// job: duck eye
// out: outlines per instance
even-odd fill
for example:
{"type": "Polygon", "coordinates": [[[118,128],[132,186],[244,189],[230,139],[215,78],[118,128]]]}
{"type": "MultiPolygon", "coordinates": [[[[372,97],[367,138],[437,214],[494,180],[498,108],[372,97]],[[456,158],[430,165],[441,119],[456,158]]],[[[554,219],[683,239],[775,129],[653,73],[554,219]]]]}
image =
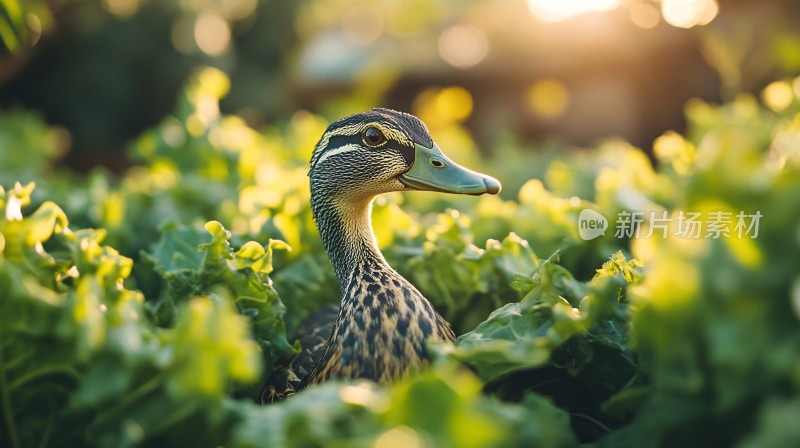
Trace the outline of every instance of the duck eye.
{"type": "Polygon", "coordinates": [[[376,147],[388,141],[382,131],[375,127],[369,127],[364,131],[363,135],[363,139],[366,144],[372,147],[376,147]]]}

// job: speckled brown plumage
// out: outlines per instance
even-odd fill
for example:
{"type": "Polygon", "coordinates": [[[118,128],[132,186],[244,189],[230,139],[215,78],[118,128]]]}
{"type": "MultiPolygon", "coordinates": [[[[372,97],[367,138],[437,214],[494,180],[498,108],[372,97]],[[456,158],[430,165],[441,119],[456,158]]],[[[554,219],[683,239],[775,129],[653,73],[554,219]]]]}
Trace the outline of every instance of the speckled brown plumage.
{"type": "Polygon", "coordinates": [[[435,311],[428,300],[407,281],[382,261],[367,259],[356,267],[351,276],[333,332],[325,352],[307,382],[311,384],[317,384],[333,378],[368,378],[381,384],[385,384],[421,369],[427,362],[425,344],[428,339],[453,340],[455,335],[442,317],[435,311]]]}
{"type": "Polygon", "coordinates": [[[295,329],[289,340],[298,340],[302,348],[301,352],[287,359],[282,360],[273,368],[262,389],[259,396],[259,401],[263,404],[274,403],[294,394],[301,384],[303,379],[307,378],[324,352],[326,348],[340,309],[339,304],[328,304],[306,317],[295,329]]]}

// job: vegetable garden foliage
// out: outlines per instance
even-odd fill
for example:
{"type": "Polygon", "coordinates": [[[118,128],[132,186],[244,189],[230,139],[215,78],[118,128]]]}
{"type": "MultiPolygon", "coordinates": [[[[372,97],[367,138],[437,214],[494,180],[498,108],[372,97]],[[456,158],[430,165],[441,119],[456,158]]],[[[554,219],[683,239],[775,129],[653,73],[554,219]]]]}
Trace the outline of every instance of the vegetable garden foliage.
{"type": "Polygon", "coordinates": [[[423,194],[387,195],[377,200],[373,218],[379,242],[390,262],[425,294],[461,334],[455,345],[431,345],[435,363],[425,372],[386,389],[364,382],[326,384],[303,392],[278,405],[260,406],[254,402],[261,383],[275,365],[300,349],[287,335],[307,313],[340,297],[308,209],[307,159],[326,123],[321,118],[299,112],[284,129],[252,130],[235,116],[220,116],[217,102],[227,89],[227,77],[211,69],[200,72],[188,85],[174,115],[133,142],[130,155],[140,163],[118,180],[101,170],[81,178],[52,170],[57,136],[35,116],[21,111],[4,113],[0,125],[0,180],[0,352],[0,446],[388,446],[574,446],[583,441],[602,446],[790,446],[798,443],[800,331],[800,246],[800,101],[769,110],[747,95],[719,107],[697,102],[687,105],[687,135],[669,132],[653,143],[658,169],[640,152],[622,141],[607,141],[592,151],[521,155],[504,148],[484,164],[489,172],[520,173],[503,165],[530,163],[542,179],[500,178],[521,188],[497,197],[465,198],[423,194]],[[728,238],[680,238],[673,225],[682,212],[700,212],[704,219],[716,212],[762,214],[758,236],[736,237],[735,218],[725,226],[728,238]],[[656,223],[645,219],[637,237],[616,238],[614,231],[620,211],[665,212],[673,220],[667,237],[646,236],[656,223]],[[577,219],[586,207],[610,219],[607,234],[588,242],[579,237],[577,219]]]}

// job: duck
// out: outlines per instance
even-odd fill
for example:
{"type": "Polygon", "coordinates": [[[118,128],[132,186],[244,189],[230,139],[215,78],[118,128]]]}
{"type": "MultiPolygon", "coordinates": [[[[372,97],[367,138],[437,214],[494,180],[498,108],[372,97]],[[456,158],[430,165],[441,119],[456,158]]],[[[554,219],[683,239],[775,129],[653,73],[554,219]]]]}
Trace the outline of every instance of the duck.
{"type": "Polygon", "coordinates": [[[311,207],[317,228],[340,287],[341,301],[338,311],[330,307],[306,319],[319,324],[321,319],[328,321],[315,326],[300,324],[296,333],[313,334],[303,352],[305,361],[296,361],[297,365],[305,364],[307,371],[296,390],[334,380],[366,379],[382,385],[387,385],[423,369],[429,362],[426,350],[426,341],[433,340],[453,342],[455,338],[453,330],[422,293],[388,264],[377,244],[371,221],[371,212],[374,199],[381,194],[398,191],[427,191],[468,195],[497,194],[502,190],[498,179],[462,167],[447,157],[433,140],[425,124],[414,115],[389,109],[376,108],[332,122],[313,149],[309,170],[311,207]]]}

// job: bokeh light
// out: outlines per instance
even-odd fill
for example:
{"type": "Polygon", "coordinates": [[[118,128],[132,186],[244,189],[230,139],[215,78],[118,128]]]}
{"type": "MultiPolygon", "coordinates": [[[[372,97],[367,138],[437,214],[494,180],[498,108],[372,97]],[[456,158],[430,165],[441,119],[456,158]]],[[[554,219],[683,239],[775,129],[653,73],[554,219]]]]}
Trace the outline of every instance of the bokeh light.
{"type": "Polygon", "coordinates": [[[169,118],[164,121],[163,127],[160,132],[160,135],[164,142],[173,147],[177,148],[184,144],[186,140],[184,129],[179,120],[173,118],[169,118]]]}
{"type": "Polygon", "coordinates": [[[457,86],[453,86],[442,89],[436,97],[434,104],[437,112],[442,114],[452,121],[462,121],[466,119],[471,115],[473,107],[473,102],[471,94],[464,88],[457,86]]]}
{"type": "MultiPolygon", "coordinates": [[[[623,445],[633,439],[657,446],[683,439],[709,445],[766,444],[796,435],[787,419],[800,401],[797,370],[800,306],[800,230],[800,1],[642,0],[407,1],[319,0],[0,0],[0,4],[25,6],[0,13],[0,39],[8,51],[0,59],[0,198],[12,223],[0,223],[0,284],[25,281],[3,292],[24,315],[0,312],[6,359],[43,351],[10,369],[12,424],[25,440],[9,443],[9,430],[0,431],[0,446],[47,446],[59,427],[58,443],[74,447],[89,439],[105,446],[153,444],[243,446],[344,446],[353,441],[374,447],[623,445]],[[283,360],[294,359],[305,316],[342,298],[313,214],[309,184],[334,186],[334,207],[350,196],[362,207],[370,191],[348,191],[359,156],[344,137],[324,140],[340,157],[308,172],[311,155],[331,122],[376,106],[417,114],[448,159],[499,179],[503,192],[477,197],[400,191],[378,197],[371,209],[375,240],[392,263],[451,324],[459,344],[431,347],[451,360],[394,385],[326,384],[262,409],[255,401],[258,390],[281,392],[286,379],[283,360]],[[604,218],[594,242],[583,236],[585,209],[604,218]],[[17,179],[39,185],[33,200],[12,186],[17,179]],[[763,227],[756,235],[740,227],[755,216],[763,227]],[[61,370],[36,377],[42,360],[61,370]],[[51,413],[52,403],[70,403],[63,412],[51,413]],[[713,222],[730,235],[713,236],[713,222]],[[721,442],[709,428],[725,428],[721,442]]],[[[370,238],[368,224],[353,233],[370,238]]]]}
{"type": "Polygon", "coordinates": [[[792,86],[788,83],[783,81],[777,81],[769,84],[762,92],[762,98],[765,104],[771,109],[776,112],[780,112],[786,109],[790,106],[794,99],[792,86]]]}
{"type": "Polygon", "coordinates": [[[527,103],[532,112],[538,116],[545,119],[553,119],[562,115],[566,110],[569,104],[569,92],[564,84],[556,79],[547,78],[538,81],[529,88],[527,92],[527,103]]]}
{"type": "Polygon", "coordinates": [[[221,0],[220,5],[220,11],[228,20],[241,20],[250,17],[254,12],[258,4],[258,0],[221,0]]]}
{"type": "Polygon", "coordinates": [[[456,25],[445,29],[440,36],[438,42],[439,54],[443,60],[454,67],[463,69],[475,66],[483,60],[489,53],[489,42],[484,32],[476,27],[469,25],[456,25]]]}
{"type": "Polygon", "coordinates": [[[108,12],[119,18],[127,18],[133,16],[139,9],[139,0],[104,0],[103,5],[108,12]]]}
{"type": "Polygon", "coordinates": [[[383,13],[378,8],[362,5],[352,9],[346,13],[343,19],[343,26],[347,39],[354,43],[361,45],[367,45],[376,41],[381,35],[384,29],[385,22],[383,13]]]}
{"type": "Polygon", "coordinates": [[[224,53],[230,43],[231,33],[230,26],[225,18],[215,13],[204,13],[197,18],[194,29],[194,35],[195,41],[200,50],[209,55],[216,56],[224,53]]]}
{"type": "Polygon", "coordinates": [[[449,86],[442,88],[429,88],[420,93],[415,99],[413,108],[416,114],[430,125],[434,126],[440,123],[448,123],[461,122],[469,118],[473,110],[473,98],[469,91],[462,87],[458,86],[449,86]]]}
{"type": "Polygon", "coordinates": [[[699,25],[705,25],[711,22],[717,15],[719,8],[718,3],[714,0],[663,0],[661,4],[662,13],[666,22],[673,26],[683,28],[689,28],[699,25]]]}
{"type": "Polygon", "coordinates": [[[650,29],[655,27],[659,24],[661,17],[659,10],[651,3],[639,1],[630,5],[629,12],[631,20],[638,27],[645,29],[650,29]]]}
{"type": "MultiPolygon", "coordinates": [[[[788,78],[798,75],[797,31],[780,32],[792,22],[779,4],[722,3],[717,0],[526,0],[522,2],[408,2],[344,0],[309,0],[305,2],[271,2],[255,0],[169,0],[163,3],[138,0],[65,1],[78,3],[88,23],[91,16],[105,24],[93,29],[99,43],[120,38],[109,30],[131,35],[131,46],[151,45],[165,35],[170,39],[164,48],[135,51],[163,62],[174,57],[176,69],[148,75],[152,78],[172,76],[157,83],[164,91],[157,96],[165,99],[195,64],[213,64],[234,75],[236,88],[225,105],[245,118],[250,126],[259,126],[288,116],[285,110],[314,110],[327,118],[379,105],[411,111],[414,97],[423,90],[457,84],[468,90],[475,105],[462,125],[489,143],[502,123],[510,123],[529,140],[568,132],[568,142],[583,146],[611,132],[645,147],[666,128],[681,126],[682,102],[691,97],[707,98],[723,83],[723,100],[745,90],[759,95],[772,73],[788,78]],[[775,31],[752,25],[748,33],[739,33],[734,17],[743,22],[763,17],[762,23],[775,23],[775,31]],[[694,33],[671,28],[675,26],[700,27],[719,13],[724,19],[694,33]],[[703,67],[688,83],[681,74],[703,67]],[[561,84],[535,81],[546,78],[560,79],[561,84]],[[615,104],[598,114],[597,104],[615,104]],[[578,130],[570,123],[582,122],[578,130]]],[[[43,10],[29,9],[27,33],[20,41],[25,46],[40,41],[47,48],[59,21],[43,10]]],[[[143,101],[139,85],[120,88],[126,81],[109,81],[105,89],[122,101],[143,101]]],[[[74,132],[79,148],[85,148],[84,139],[92,139],[96,149],[105,147],[93,120],[77,118],[87,130],[74,132]]],[[[168,110],[172,101],[151,99],[157,106],[138,107],[152,112],[151,121],[168,110]]],[[[72,128],[78,115],[59,112],[53,119],[72,128]]],[[[133,73],[130,67],[108,67],[109,74],[96,77],[109,80],[113,73],[133,73]]],[[[104,119],[133,127],[121,118],[104,113],[104,119]]],[[[106,141],[112,133],[108,123],[102,127],[106,141]]],[[[43,92],[31,86],[19,92],[43,92]]]]}
{"type": "Polygon", "coordinates": [[[547,21],[555,22],[563,20],[586,13],[608,11],[615,9],[620,5],[621,0],[528,0],[528,5],[531,11],[535,16],[547,21]]]}

